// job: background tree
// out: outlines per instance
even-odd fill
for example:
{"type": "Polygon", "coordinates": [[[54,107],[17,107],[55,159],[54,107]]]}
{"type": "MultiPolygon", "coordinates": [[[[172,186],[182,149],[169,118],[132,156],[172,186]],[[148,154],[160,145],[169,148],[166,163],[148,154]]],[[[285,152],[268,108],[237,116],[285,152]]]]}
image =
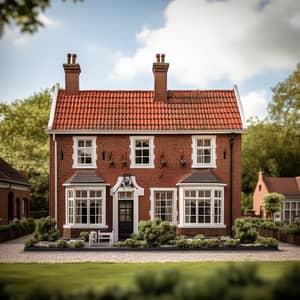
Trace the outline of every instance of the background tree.
{"type": "Polygon", "coordinates": [[[263,202],[264,200],[264,208],[267,214],[271,214],[270,215],[273,220],[274,216],[274,213],[280,211],[281,209],[281,203],[284,199],[285,198],[284,195],[277,193],[267,193],[264,197],[263,202]]]}
{"type": "MultiPolygon", "coordinates": [[[[4,27],[13,23],[18,27],[20,27],[21,32],[31,33],[35,33],[43,24],[39,18],[40,13],[44,11],[50,7],[51,0],[2,0],[0,3],[0,38],[3,34],[4,27]]],[[[73,0],[73,2],[77,2],[77,0],[73,0]]]]}
{"type": "Polygon", "coordinates": [[[243,202],[242,205],[243,209],[252,208],[252,201],[249,201],[254,191],[257,181],[259,170],[263,170],[267,176],[276,177],[292,177],[299,176],[300,172],[300,65],[298,64],[294,72],[285,80],[272,89],[273,93],[273,97],[269,107],[268,117],[264,121],[252,120],[248,120],[248,132],[243,136],[242,145],[243,163],[242,170],[242,188],[243,192],[242,197],[243,202]]]}
{"type": "Polygon", "coordinates": [[[13,167],[26,173],[31,184],[31,209],[36,210],[48,210],[48,189],[49,151],[48,136],[45,131],[47,126],[50,110],[51,99],[49,90],[45,90],[26,99],[22,100],[17,100],[9,104],[0,104],[0,156],[11,164],[13,167]]]}

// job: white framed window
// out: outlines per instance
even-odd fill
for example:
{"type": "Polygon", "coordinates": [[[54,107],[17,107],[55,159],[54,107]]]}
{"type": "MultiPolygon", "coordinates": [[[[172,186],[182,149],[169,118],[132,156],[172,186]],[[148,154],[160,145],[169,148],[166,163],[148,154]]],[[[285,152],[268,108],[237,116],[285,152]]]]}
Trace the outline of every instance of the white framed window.
{"type": "Polygon", "coordinates": [[[180,195],[179,207],[180,209],[180,223],[179,227],[192,227],[196,228],[215,227],[225,227],[224,222],[224,186],[209,186],[197,187],[191,186],[189,187],[180,187],[179,193],[180,195]]]}
{"type": "Polygon", "coordinates": [[[288,224],[295,222],[295,220],[300,219],[300,201],[288,201],[284,200],[282,204],[282,220],[285,222],[290,223],[288,224]]]}
{"type": "Polygon", "coordinates": [[[192,136],[192,168],[208,168],[206,167],[216,168],[216,136],[192,136]]]}
{"type": "Polygon", "coordinates": [[[150,196],[151,206],[150,215],[151,219],[158,218],[162,219],[161,220],[170,222],[175,224],[176,223],[177,213],[177,189],[175,188],[151,188],[150,191],[150,196]]]}
{"type": "Polygon", "coordinates": [[[106,214],[105,216],[106,208],[106,192],[105,187],[75,187],[71,188],[66,188],[66,225],[70,225],[76,227],[96,227],[94,226],[105,227],[106,225],[106,214]]]}
{"type": "Polygon", "coordinates": [[[96,162],[97,158],[96,153],[96,137],[83,137],[79,136],[77,137],[73,137],[73,168],[96,168],[96,162]]]}
{"type": "Polygon", "coordinates": [[[131,136],[130,139],[130,157],[131,163],[130,167],[133,168],[154,168],[154,137],[152,136],[131,136]]]}

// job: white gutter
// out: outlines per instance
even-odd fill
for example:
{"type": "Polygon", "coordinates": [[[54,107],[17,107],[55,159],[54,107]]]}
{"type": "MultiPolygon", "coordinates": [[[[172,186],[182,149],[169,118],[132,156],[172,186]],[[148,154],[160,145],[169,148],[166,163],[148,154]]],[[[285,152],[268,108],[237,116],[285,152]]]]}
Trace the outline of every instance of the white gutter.
{"type": "Polygon", "coordinates": [[[244,113],[241,100],[240,95],[238,90],[238,86],[236,84],[233,86],[234,92],[236,97],[239,110],[242,122],[243,128],[245,130],[247,130],[247,124],[244,113]]]}
{"type": "MultiPolygon", "coordinates": [[[[133,134],[142,135],[157,134],[155,135],[164,134],[170,135],[175,134],[219,134],[238,133],[236,134],[245,133],[247,130],[247,126],[243,123],[243,127],[246,126],[246,128],[240,129],[234,129],[212,130],[97,130],[93,129],[75,130],[54,130],[48,129],[47,132],[49,134],[101,134],[105,135],[118,134],[126,134],[124,135],[133,134]]],[[[243,121],[243,118],[241,114],[242,120],[243,121]]]]}
{"type": "Polygon", "coordinates": [[[55,87],[52,97],[52,101],[51,106],[50,115],[48,123],[48,130],[50,130],[51,129],[53,125],[55,112],[56,108],[57,99],[59,90],[59,83],[57,83],[56,82],[55,87]]]}
{"type": "MultiPolygon", "coordinates": [[[[57,218],[58,214],[57,213],[58,209],[57,204],[57,142],[55,136],[55,134],[53,134],[54,150],[54,192],[55,210],[55,219],[57,223],[57,218]]],[[[57,227],[57,224],[56,225],[57,227]]]]}

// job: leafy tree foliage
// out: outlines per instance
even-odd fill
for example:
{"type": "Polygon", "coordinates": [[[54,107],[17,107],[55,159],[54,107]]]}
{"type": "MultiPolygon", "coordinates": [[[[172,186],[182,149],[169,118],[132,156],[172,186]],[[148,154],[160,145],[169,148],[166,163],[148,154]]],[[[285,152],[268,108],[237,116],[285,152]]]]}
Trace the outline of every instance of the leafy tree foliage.
{"type": "Polygon", "coordinates": [[[273,214],[276,212],[280,211],[281,207],[281,203],[284,199],[284,197],[282,194],[276,193],[269,193],[265,195],[263,200],[264,202],[264,207],[267,213],[268,213],[272,216],[270,217],[273,218],[273,214]]]}
{"type": "MultiPolygon", "coordinates": [[[[33,33],[37,32],[39,28],[43,26],[43,23],[39,19],[39,14],[49,8],[52,0],[2,0],[0,3],[0,37],[2,36],[5,25],[11,25],[12,22],[14,22],[16,26],[20,27],[22,33],[33,33]]],[[[74,3],[78,0],[73,0],[74,3]]]]}
{"type": "Polygon", "coordinates": [[[49,90],[45,90],[26,99],[22,100],[17,100],[9,104],[0,103],[0,156],[17,169],[26,173],[31,184],[31,195],[32,197],[31,208],[36,210],[48,208],[47,202],[48,196],[48,188],[49,150],[48,137],[45,131],[46,129],[49,116],[51,99],[49,90]]]}
{"type": "Polygon", "coordinates": [[[267,119],[263,121],[253,120],[248,121],[248,132],[243,137],[242,145],[243,159],[242,189],[243,209],[250,208],[252,203],[248,200],[252,197],[257,181],[259,170],[263,170],[267,176],[276,177],[292,177],[299,176],[300,172],[300,64],[298,64],[296,70],[285,80],[272,89],[273,93],[273,98],[269,106],[269,113],[267,119]]]}

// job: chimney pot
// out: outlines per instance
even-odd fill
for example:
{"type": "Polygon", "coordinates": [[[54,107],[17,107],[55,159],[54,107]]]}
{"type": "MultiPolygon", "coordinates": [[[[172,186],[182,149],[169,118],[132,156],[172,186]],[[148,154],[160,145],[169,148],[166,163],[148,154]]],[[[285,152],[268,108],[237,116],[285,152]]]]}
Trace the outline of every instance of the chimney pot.
{"type": "Polygon", "coordinates": [[[79,76],[81,71],[80,66],[79,64],[76,64],[76,54],[72,54],[68,53],[67,56],[67,64],[63,65],[65,73],[65,91],[66,95],[74,95],[78,94],[79,90],[79,76]]]}
{"type": "Polygon", "coordinates": [[[167,84],[167,75],[169,64],[165,62],[165,54],[156,54],[156,61],[153,65],[154,85],[154,101],[159,101],[166,102],[168,97],[167,84]]]}
{"type": "Polygon", "coordinates": [[[75,54],[73,54],[72,57],[72,64],[76,64],[76,59],[77,55],[75,54]]]}
{"type": "Polygon", "coordinates": [[[160,54],[156,54],[156,62],[159,63],[160,63],[160,54]]]}

